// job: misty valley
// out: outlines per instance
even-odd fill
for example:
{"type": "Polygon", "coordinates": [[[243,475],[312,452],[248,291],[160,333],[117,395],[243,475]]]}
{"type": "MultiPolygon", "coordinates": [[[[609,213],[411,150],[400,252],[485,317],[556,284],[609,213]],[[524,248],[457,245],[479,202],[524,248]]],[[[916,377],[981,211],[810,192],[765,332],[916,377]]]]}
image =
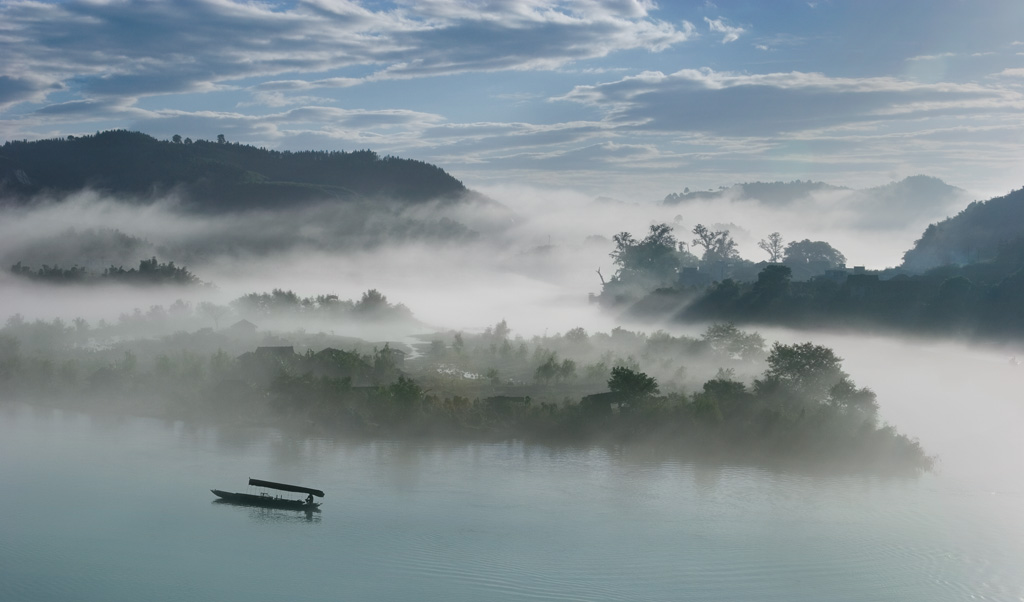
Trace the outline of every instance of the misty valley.
{"type": "Polygon", "coordinates": [[[810,181],[743,183],[640,202],[514,188],[490,196],[469,189],[437,166],[371,152],[280,152],[219,140],[165,139],[121,130],[0,146],[0,480],[38,502],[29,513],[40,523],[17,520],[13,501],[0,501],[0,577],[0,599],[173,599],[217,593],[238,600],[266,591],[324,600],[350,587],[355,599],[679,599],[899,599],[903,600],[1016,599],[1024,595],[1021,444],[1024,337],[1024,189],[980,202],[935,178],[918,176],[861,191],[810,181]],[[204,492],[251,477],[306,482],[328,493],[316,518],[278,511],[211,508],[204,492]],[[64,481],[92,527],[61,514],[64,481]],[[108,489],[126,505],[123,516],[110,517],[108,489]],[[92,542],[98,547],[85,570],[73,567],[92,542]],[[181,565],[188,581],[167,576],[163,562],[181,565]],[[56,556],[60,578],[39,567],[56,556]],[[117,574],[117,565],[132,567],[136,583],[117,574]],[[194,545],[205,551],[184,563],[194,545]]]}

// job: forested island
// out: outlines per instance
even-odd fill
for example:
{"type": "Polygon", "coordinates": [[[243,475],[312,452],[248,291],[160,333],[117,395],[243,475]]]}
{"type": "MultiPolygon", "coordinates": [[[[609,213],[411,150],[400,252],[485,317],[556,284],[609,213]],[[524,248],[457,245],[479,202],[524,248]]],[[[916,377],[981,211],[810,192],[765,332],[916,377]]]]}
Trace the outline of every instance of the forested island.
{"type": "MultiPolygon", "coordinates": [[[[30,400],[85,411],[120,411],[170,418],[282,426],[331,435],[383,437],[440,437],[489,440],[514,438],[553,444],[650,444],[694,458],[876,472],[911,474],[930,468],[933,461],[917,442],[878,422],[874,392],[856,385],[832,350],[812,343],[767,346],[762,337],[727,324],[712,325],[700,338],[623,330],[589,334],[580,327],[558,335],[528,338],[514,336],[504,320],[480,334],[452,332],[421,336],[416,343],[372,342],[303,331],[264,332],[247,320],[220,328],[203,328],[141,338],[124,337],[147,321],[151,335],[165,321],[179,327],[188,318],[210,319],[212,309],[179,302],[167,311],[123,317],[120,324],[27,320],[14,315],[0,331],[0,389],[5,400],[30,400]]],[[[233,307],[261,311],[303,311],[302,298],[277,291],[240,298],[233,307]],[[267,301],[291,298],[269,310],[267,301]]],[[[350,306],[352,312],[404,312],[374,290],[350,306]]]]}
{"type": "Polygon", "coordinates": [[[618,269],[594,299],[609,308],[650,319],[669,318],[683,322],[724,321],[751,324],[774,324],[803,328],[854,329],[947,336],[963,336],[996,341],[1018,340],[1024,333],[1024,195],[1023,189],[988,201],[972,203],[958,215],[928,227],[912,249],[907,251],[902,265],[884,271],[847,267],[844,255],[825,241],[802,240],[786,243],[778,231],[761,240],[758,246],[768,254],[768,260],[756,264],[740,257],[728,230],[712,231],[699,223],[693,230],[692,246],[678,239],[669,224],[654,225],[642,240],[624,232],[615,236],[611,255],[618,269]],[[690,249],[702,250],[699,258],[690,249]]]}

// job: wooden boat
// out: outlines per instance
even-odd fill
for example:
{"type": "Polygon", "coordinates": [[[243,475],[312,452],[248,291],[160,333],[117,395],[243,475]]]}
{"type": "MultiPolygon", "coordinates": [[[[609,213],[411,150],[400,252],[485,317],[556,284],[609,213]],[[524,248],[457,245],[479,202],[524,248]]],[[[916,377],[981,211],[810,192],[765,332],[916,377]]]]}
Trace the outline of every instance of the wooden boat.
{"type": "Polygon", "coordinates": [[[307,494],[306,500],[287,498],[262,492],[258,494],[228,492],[216,489],[210,491],[220,498],[216,502],[239,505],[310,511],[319,511],[320,503],[312,501],[314,496],[324,497],[323,491],[316,489],[249,478],[249,485],[282,491],[307,494]]]}

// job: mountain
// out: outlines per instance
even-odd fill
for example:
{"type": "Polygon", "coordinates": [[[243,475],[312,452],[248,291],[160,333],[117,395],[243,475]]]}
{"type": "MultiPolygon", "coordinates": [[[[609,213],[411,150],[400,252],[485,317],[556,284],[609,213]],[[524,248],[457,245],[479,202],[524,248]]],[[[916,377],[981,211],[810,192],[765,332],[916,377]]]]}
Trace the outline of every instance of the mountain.
{"type": "Polygon", "coordinates": [[[207,212],[221,212],[255,208],[285,208],[316,201],[390,200],[408,206],[436,200],[451,201],[471,195],[461,182],[438,167],[424,162],[380,155],[368,150],[350,152],[274,151],[225,141],[222,136],[216,141],[161,141],[140,132],[113,130],[89,136],[33,141],[8,141],[0,149],[0,194],[7,203],[24,203],[40,193],[60,195],[87,188],[127,199],[143,202],[174,193],[189,209],[207,212]]]}
{"type": "Polygon", "coordinates": [[[955,216],[930,225],[913,247],[904,254],[902,267],[908,271],[919,272],[946,265],[963,265],[988,261],[997,258],[1004,247],[1024,239],[1024,188],[983,202],[974,201],[955,216]]]}
{"type": "Polygon", "coordinates": [[[882,186],[856,191],[849,202],[855,205],[859,216],[856,225],[868,227],[879,227],[894,223],[909,224],[916,222],[920,225],[928,222],[919,221],[923,216],[933,220],[936,215],[948,215],[955,208],[963,207],[969,200],[968,194],[965,190],[947,184],[938,178],[921,175],[916,175],[882,186]]]}
{"type": "Polygon", "coordinates": [[[966,205],[970,200],[967,192],[933,177],[918,175],[882,186],[858,190],[809,181],[743,183],[708,191],[688,191],[668,195],[662,200],[665,205],[678,205],[683,203],[717,201],[744,203],[754,203],[773,210],[797,209],[806,213],[814,212],[836,216],[849,226],[877,230],[902,230],[909,227],[915,230],[966,205]]]}
{"type": "Polygon", "coordinates": [[[750,200],[772,205],[783,205],[807,198],[817,192],[841,190],[849,190],[845,188],[833,186],[822,182],[802,181],[797,180],[789,182],[757,182],[737,184],[730,187],[722,187],[717,190],[699,191],[691,191],[687,188],[683,193],[671,193],[662,200],[665,205],[674,205],[692,201],[725,199],[746,201],[750,200]]]}

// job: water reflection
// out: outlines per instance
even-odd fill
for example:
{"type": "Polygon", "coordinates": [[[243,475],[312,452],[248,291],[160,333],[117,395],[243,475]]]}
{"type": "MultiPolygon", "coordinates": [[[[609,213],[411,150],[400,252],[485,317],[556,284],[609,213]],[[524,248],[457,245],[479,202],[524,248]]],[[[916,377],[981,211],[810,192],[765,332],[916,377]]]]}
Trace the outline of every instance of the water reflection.
{"type": "Polygon", "coordinates": [[[1024,593],[1024,523],[1021,519],[1019,489],[998,495],[946,473],[906,480],[805,473],[724,463],[683,461],[665,449],[528,445],[524,443],[406,442],[309,438],[271,429],[205,427],[145,419],[108,420],[24,407],[0,409],[0,482],[11,491],[32,492],[33,504],[0,495],[0,599],[63,599],[98,600],[263,599],[280,596],[310,600],[359,599],[476,600],[579,599],[752,599],[775,601],[838,599],[961,600],[967,592],[980,598],[1011,599],[1024,593]],[[251,475],[278,481],[313,484],[325,491],[331,520],[302,511],[228,505],[208,499],[210,487],[251,475]],[[76,493],[75,512],[67,512],[67,492],[76,493]],[[318,525],[315,529],[273,527],[301,523],[318,525]],[[186,578],[170,582],[169,572],[186,578]]]}
{"type": "Polygon", "coordinates": [[[231,508],[239,513],[247,513],[250,520],[261,523],[311,523],[320,524],[323,519],[319,510],[290,510],[258,507],[235,504],[225,500],[213,500],[210,505],[231,508]]]}

